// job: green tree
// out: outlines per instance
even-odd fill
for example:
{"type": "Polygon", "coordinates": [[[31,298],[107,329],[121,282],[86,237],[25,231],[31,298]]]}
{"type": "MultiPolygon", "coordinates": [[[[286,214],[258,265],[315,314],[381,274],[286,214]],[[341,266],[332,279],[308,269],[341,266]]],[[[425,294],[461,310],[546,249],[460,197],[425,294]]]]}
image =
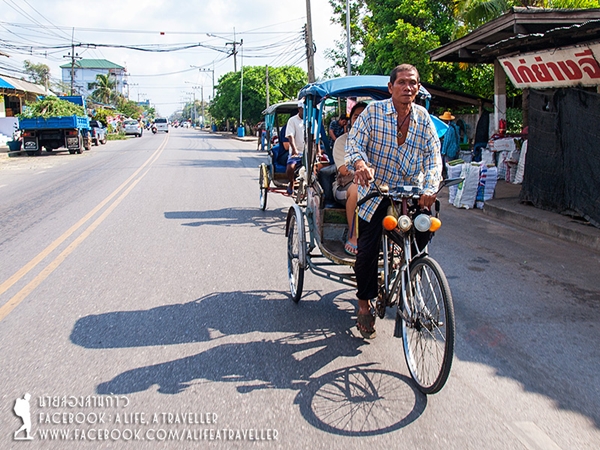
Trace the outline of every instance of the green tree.
{"type": "Polygon", "coordinates": [[[455,0],[454,6],[455,30],[454,35],[458,37],[464,36],[478,27],[500,16],[508,11],[513,7],[534,7],[564,9],[579,9],[598,8],[600,4],[599,0],[455,0]]]}
{"type": "Polygon", "coordinates": [[[90,84],[96,89],[91,94],[94,99],[105,104],[109,104],[115,97],[114,89],[116,84],[109,75],[97,74],[95,82],[90,84]]]}
{"type": "Polygon", "coordinates": [[[143,116],[144,110],[136,101],[126,99],[122,96],[118,96],[116,99],[117,107],[117,112],[127,117],[134,118],[136,119],[143,116]]]}
{"type": "MultiPolygon", "coordinates": [[[[242,99],[242,119],[244,123],[255,124],[261,120],[262,112],[266,107],[266,66],[249,66],[244,68],[242,99]]],[[[216,121],[224,121],[229,120],[235,122],[239,121],[240,107],[240,90],[241,72],[229,72],[219,78],[214,99],[209,108],[209,112],[216,121]]],[[[273,68],[269,67],[269,95],[271,104],[291,99],[295,99],[299,90],[307,83],[307,74],[301,69],[294,66],[285,66],[273,68]]]]}
{"type": "Polygon", "coordinates": [[[50,67],[42,63],[38,64],[33,63],[26,59],[23,64],[24,65],[24,69],[28,76],[30,81],[36,84],[42,85],[49,88],[50,71],[50,67]]]}
{"type": "Polygon", "coordinates": [[[114,111],[108,109],[102,108],[97,108],[95,111],[93,118],[96,120],[100,121],[106,127],[108,126],[108,122],[107,118],[114,115],[114,111]]]}
{"type": "MultiPolygon", "coordinates": [[[[450,41],[454,27],[454,20],[452,16],[453,0],[366,0],[362,2],[352,1],[350,8],[351,36],[351,53],[353,60],[354,74],[387,74],[398,64],[405,62],[410,63],[418,67],[422,80],[432,82],[436,67],[430,62],[426,52],[450,41]],[[356,54],[357,61],[362,55],[362,63],[357,66],[354,60],[356,54]]],[[[335,11],[331,21],[346,29],[346,0],[329,0],[335,11]]],[[[335,48],[328,51],[327,56],[334,62],[334,66],[340,68],[345,67],[346,63],[345,43],[337,42],[335,48]]]]}

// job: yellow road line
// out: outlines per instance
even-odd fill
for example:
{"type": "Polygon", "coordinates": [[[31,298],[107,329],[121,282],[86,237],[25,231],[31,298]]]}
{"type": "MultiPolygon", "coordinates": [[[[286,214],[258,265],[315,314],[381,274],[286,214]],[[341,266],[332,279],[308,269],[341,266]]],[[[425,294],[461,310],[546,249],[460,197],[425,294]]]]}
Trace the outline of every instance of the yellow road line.
{"type": "MultiPolygon", "coordinates": [[[[0,309],[0,322],[65,260],[68,255],[92,233],[97,227],[131,191],[148,172],[148,169],[126,189],[92,224],[52,261],[29,283],[5,304],[0,309]]],[[[82,226],[131,182],[144,168],[157,160],[166,145],[168,138],[168,134],[164,141],[154,153],[131,176],[114,191],[81,219],[13,275],[0,285],[0,295],[5,292],[42,261],[47,256],[82,226]]]]}

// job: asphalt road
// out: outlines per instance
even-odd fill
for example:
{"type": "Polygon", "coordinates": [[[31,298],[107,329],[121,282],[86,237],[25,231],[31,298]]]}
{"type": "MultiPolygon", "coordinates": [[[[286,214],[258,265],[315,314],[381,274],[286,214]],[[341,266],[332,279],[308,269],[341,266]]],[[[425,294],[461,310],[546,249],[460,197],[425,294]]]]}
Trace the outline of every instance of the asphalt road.
{"type": "Polygon", "coordinates": [[[258,164],[266,158],[253,144],[184,128],[168,133],[111,142],[80,155],[61,154],[0,159],[0,448],[210,448],[355,449],[374,448],[447,449],[593,449],[600,448],[600,290],[598,253],[489,219],[478,211],[459,210],[449,206],[442,211],[443,224],[430,248],[447,273],[454,296],[457,328],[456,353],[449,382],[440,393],[425,398],[413,387],[403,358],[401,341],[392,337],[392,315],[377,323],[378,337],[371,342],[359,339],[353,326],[354,298],[352,290],[308,273],[303,298],[297,306],[288,298],[284,224],[290,198],[270,194],[266,212],[258,210],[258,164]],[[31,443],[15,441],[14,434],[24,422],[12,411],[16,400],[30,393],[31,443]]]}

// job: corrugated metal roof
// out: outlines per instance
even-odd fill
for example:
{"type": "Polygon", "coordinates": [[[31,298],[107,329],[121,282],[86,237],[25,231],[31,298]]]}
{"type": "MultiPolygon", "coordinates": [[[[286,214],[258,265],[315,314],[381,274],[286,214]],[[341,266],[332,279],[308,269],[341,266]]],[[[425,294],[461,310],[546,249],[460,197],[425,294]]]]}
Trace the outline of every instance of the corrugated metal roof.
{"type": "MultiPolygon", "coordinates": [[[[104,59],[82,59],[75,62],[75,68],[88,69],[125,69],[124,67],[104,59]]],[[[60,66],[60,68],[71,68],[71,64],[67,63],[60,66]]]]}
{"type": "Polygon", "coordinates": [[[592,20],[584,23],[567,26],[554,28],[544,33],[536,33],[524,35],[519,34],[482,48],[475,53],[485,56],[501,56],[511,51],[518,50],[521,52],[528,52],[538,50],[575,44],[584,41],[600,39],[600,20],[592,20]]]}
{"type": "Polygon", "coordinates": [[[44,86],[39,85],[26,81],[2,75],[0,79],[4,81],[10,85],[7,87],[0,85],[0,87],[4,87],[7,89],[15,89],[16,91],[20,91],[32,93],[42,95],[54,95],[48,90],[46,90],[44,86]]]}

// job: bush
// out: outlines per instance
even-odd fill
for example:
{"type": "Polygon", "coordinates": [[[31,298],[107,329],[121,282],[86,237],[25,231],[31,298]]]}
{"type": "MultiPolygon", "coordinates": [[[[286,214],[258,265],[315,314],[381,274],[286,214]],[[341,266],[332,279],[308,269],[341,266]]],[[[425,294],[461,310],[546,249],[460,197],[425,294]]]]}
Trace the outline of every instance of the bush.
{"type": "Polygon", "coordinates": [[[28,103],[27,106],[22,113],[17,115],[20,119],[27,118],[44,117],[42,118],[71,116],[74,115],[81,117],[85,117],[86,115],[83,107],[70,102],[66,100],[62,100],[58,97],[53,97],[49,96],[32,103],[28,103]]]}
{"type": "Polygon", "coordinates": [[[522,132],[523,126],[522,109],[509,107],[506,112],[507,126],[507,133],[512,134],[518,134],[522,132]]]}

